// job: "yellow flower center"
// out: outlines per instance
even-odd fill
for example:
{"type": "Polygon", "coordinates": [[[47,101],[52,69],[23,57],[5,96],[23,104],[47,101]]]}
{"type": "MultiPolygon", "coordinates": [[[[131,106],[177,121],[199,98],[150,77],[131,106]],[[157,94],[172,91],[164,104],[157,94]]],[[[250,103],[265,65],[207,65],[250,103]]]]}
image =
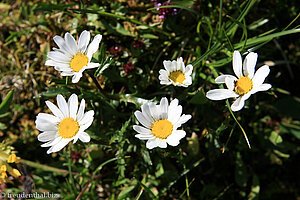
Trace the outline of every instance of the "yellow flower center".
{"type": "Polygon", "coordinates": [[[183,72],[181,71],[174,71],[170,73],[169,78],[175,82],[175,83],[179,82],[177,83],[182,84],[185,79],[185,76],[183,72]]]}
{"type": "Polygon", "coordinates": [[[72,68],[74,72],[79,72],[82,68],[88,64],[88,57],[84,54],[79,53],[75,55],[72,59],[70,63],[70,67],[72,68]]]}
{"type": "Polygon", "coordinates": [[[170,134],[171,136],[172,130],[173,132],[173,127],[172,123],[168,120],[164,120],[159,120],[153,123],[151,129],[152,134],[156,137],[162,139],[166,139],[170,134]]]}
{"type": "Polygon", "coordinates": [[[58,132],[61,137],[65,139],[67,138],[71,138],[75,136],[79,130],[79,126],[78,122],[73,120],[73,118],[64,118],[60,123],[58,127],[58,132]]]}
{"type": "Polygon", "coordinates": [[[239,94],[239,95],[243,95],[247,93],[253,88],[253,84],[252,80],[248,77],[245,77],[243,76],[241,77],[236,81],[235,86],[235,92],[239,94]]]}

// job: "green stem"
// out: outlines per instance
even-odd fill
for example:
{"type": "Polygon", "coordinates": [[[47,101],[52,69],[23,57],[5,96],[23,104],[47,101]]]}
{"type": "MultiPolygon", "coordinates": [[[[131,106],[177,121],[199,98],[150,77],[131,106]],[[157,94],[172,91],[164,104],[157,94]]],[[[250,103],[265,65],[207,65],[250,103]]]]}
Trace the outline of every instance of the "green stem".
{"type": "Polygon", "coordinates": [[[76,190],[77,192],[75,182],[72,174],[72,170],[71,165],[72,165],[71,154],[72,150],[71,152],[71,145],[69,145],[69,150],[68,159],[68,163],[69,177],[69,181],[72,187],[71,187],[73,191],[72,191],[74,195],[76,190]]]}
{"type": "Polygon", "coordinates": [[[45,171],[50,171],[61,174],[66,174],[69,172],[66,170],[57,168],[41,164],[27,160],[23,159],[21,159],[20,162],[29,166],[32,167],[44,170],[45,171]]]}
{"type": "Polygon", "coordinates": [[[248,145],[249,149],[251,149],[251,147],[249,141],[245,132],[243,128],[238,121],[232,111],[230,107],[230,105],[228,99],[226,100],[226,104],[230,112],[236,123],[237,123],[241,130],[248,145]]]}

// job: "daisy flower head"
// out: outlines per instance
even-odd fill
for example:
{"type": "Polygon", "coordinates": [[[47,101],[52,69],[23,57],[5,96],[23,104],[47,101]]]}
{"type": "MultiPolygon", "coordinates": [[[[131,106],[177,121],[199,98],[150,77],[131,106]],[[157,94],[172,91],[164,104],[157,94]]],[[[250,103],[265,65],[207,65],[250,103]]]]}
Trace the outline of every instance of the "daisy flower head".
{"type": "Polygon", "coordinates": [[[165,60],[163,63],[165,69],[161,69],[159,72],[159,76],[160,84],[164,85],[168,85],[173,84],[174,86],[178,86],[187,87],[192,84],[192,79],[191,75],[193,70],[193,66],[190,64],[185,67],[182,57],[181,57],[176,60],[170,61],[165,60]]]}
{"type": "Polygon", "coordinates": [[[59,48],[53,48],[53,51],[50,51],[47,55],[48,60],[46,61],[45,65],[50,66],[54,66],[55,70],[61,71],[61,76],[72,76],[72,82],[77,83],[80,79],[84,70],[98,67],[101,64],[91,62],[92,57],[94,53],[98,50],[100,42],[102,38],[102,35],[98,34],[94,37],[93,41],[89,45],[90,37],[90,32],[85,30],[80,34],[79,40],[76,42],[74,38],[71,34],[67,32],[63,38],[57,35],[53,38],[55,42],[59,48]]]}
{"type": "Polygon", "coordinates": [[[236,76],[228,75],[222,75],[216,78],[215,81],[217,83],[225,83],[228,89],[214,89],[207,92],[206,97],[212,100],[221,100],[229,98],[236,98],[236,99],[231,106],[232,111],[237,111],[241,110],[244,106],[246,100],[253,94],[260,91],[266,91],[272,87],[270,84],[264,83],[265,78],[267,77],[270,71],[269,66],[265,65],[261,67],[255,72],[255,67],[258,55],[256,53],[250,52],[246,57],[242,65],[242,59],[241,55],[238,51],[234,51],[233,56],[233,70],[236,76]]]}
{"type": "Polygon", "coordinates": [[[138,134],[134,136],[142,140],[147,140],[146,146],[148,149],[152,149],[156,147],[166,148],[168,144],[172,146],[177,146],[182,138],[185,137],[186,133],[184,130],[177,130],[180,126],[188,121],[191,117],[191,115],[182,114],[182,106],[177,104],[179,103],[178,99],[175,99],[169,103],[166,97],[161,99],[159,106],[152,102],[144,103],[141,108],[141,111],[135,111],[135,116],[142,126],[138,125],[134,125],[133,128],[138,134]]]}
{"type": "Polygon", "coordinates": [[[85,113],[84,114],[85,105],[85,101],[83,98],[78,109],[78,98],[76,94],[71,95],[67,103],[63,96],[59,94],[57,97],[57,101],[58,107],[49,101],[45,101],[46,104],[53,114],[39,113],[36,118],[36,128],[43,133],[38,134],[38,140],[45,143],[40,146],[45,147],[51,147],[47,152],[47,154],[59,151],[66,146],[69,142],[73,140],[73,145],[78,139],[85,143],[90,141],[90,136],[84,131],[93,123],[94,113],[93,109],[85,113]]]}

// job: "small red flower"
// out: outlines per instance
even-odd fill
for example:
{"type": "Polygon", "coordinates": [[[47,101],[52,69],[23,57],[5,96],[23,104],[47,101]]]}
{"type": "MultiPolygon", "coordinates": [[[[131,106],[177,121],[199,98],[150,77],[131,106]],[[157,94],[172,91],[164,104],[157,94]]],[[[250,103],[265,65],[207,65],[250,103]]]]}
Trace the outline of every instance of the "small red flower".
{"type": "Polygon", "coordinates": [[[128,63],[123,65],[123,68],[126,74],[130,72],[134,69],[134,64],[133,66],[132,62],[128,62],[128,63]]]}
{"type": "Polygon", "coordinates": [[[80,152],[72,152],[71,157],[71,159],[75,162],[77,162],[82,156],[80,152]]]}
{"type": "Polygon", "coordinates": [[[136,48],[142,48],[144,44],[143,41],[144,40],[139,40],[141,39],[133,41],[133,47],[136,48]]]}
{"type": "Polygon", "coordinates": [[[112,46],[109,51],[109,54],[113,55],[115,57],[120,57],[122,55],[122,51],[120,47],[118,46],[112,46]]]}

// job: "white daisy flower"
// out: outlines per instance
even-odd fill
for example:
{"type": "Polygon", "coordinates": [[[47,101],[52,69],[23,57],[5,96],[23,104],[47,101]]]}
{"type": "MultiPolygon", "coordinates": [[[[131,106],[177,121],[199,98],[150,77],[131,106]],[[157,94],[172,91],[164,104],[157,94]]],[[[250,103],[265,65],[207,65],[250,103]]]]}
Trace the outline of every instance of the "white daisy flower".
{"type": "Polygon", "coordinates": [[[164,85],[168,85],[173,84],[174,86],[178,86],[187,87],[192,84],[192,79],[191,75],[193,70],[193,66],[190,64],[185,67],[182,57],[181,57],[176,60],[170,61],[163,61],[163,64],[166,70],[162,69],[159,72],[159,76],[160,84],[164,85]]]}
{"type": "Polygon", "coordinates": [[[258,55],[252,52],[247,55],[245,59],[243,65],[242,69],[242,59],[241,55],[238,51],[234,51],[233,56],[233,68],[234,72],[237,77],[230,75],[222,75],[216,78],[215,81],[217,83],[225,83],[228,89],[214,89],[207,92],[206,97],[212,100],[221,100],[229,98],[237,98],[231,106],[232,111],[238,111],[242,109],[246,100],[253,94],[260,91],[265,91],[273,87],[269,84],[263,83],[265,79],[268,75],[270,71],[269,66],[265,65],[261,67],[255,72],[255,67],[258,55]]]}
{"type": "Polygon", "coordinates": [[[90,37],[90,32],[85,30],[81,34],[79,38],[78,42],[76,42],[72,35],[68,31],[65,35],[64,39],[57,35],[53,38],[59,49],[53,48],[54,51],[50,51],[47,55],[48,59],[44,65],[50,66],[54,66],[55,70],[61,71],[61,76],[72,76],[72,82],[77,83],[80,79],[84,70],[98,67],[101,64],[95,63],[90,62],[94,53],[98,50],[100,42],[103,36],[99,34],[94,37],[93,41],[89,45],[90,37]]]}
{"type": "Polygon", "coordinates": [[[143,126],[135,125],[133,127],[134,130],[140,134],[134,136],[142,140],[148,140],[145,146],[149,149],[152,149],[156,147],[165,148],[167,147],[167,143],[172,146],[177,146],[181,138],[185,137],[186,133],[184,130],[177,130],[180,126],[188,121],[191,117],[191,115],[182,114],[182,106],[177,104],[180,102],[176,99],[170,102],[170,105],[168,105],[168,101],[166,97],[165,97],[160,100],[160,105],[156,105],[155,103],[151,102],[143,104],[141,108],[142,112],[138,111],[134,113],[137,119],[143,126]]]}
{"type": "Polygon", "coordinates": [[[57,97],[57,101],[58,107],[49,101],[45,102],[48,107],[54,115],[43,113],[38,113],[35,123],[36,123],[36,127],[39,131],[43,131],[38,136],[38,140],[45,143],[40,146],[43,147],[51,147],[47,152],[47,154],[59,151],[66,146],[72,139],[74,144],[79,139],[85,143],[90,141],[90,136],[84,131],[91,125],[93,121],[94,111],[92,110],[84,113],[85,105],[85,101],[86,100],[82,99],[78,110],[78,98],[76,94],[72,94],[67,103],[63,96],[59,94],[57,97]]]}

